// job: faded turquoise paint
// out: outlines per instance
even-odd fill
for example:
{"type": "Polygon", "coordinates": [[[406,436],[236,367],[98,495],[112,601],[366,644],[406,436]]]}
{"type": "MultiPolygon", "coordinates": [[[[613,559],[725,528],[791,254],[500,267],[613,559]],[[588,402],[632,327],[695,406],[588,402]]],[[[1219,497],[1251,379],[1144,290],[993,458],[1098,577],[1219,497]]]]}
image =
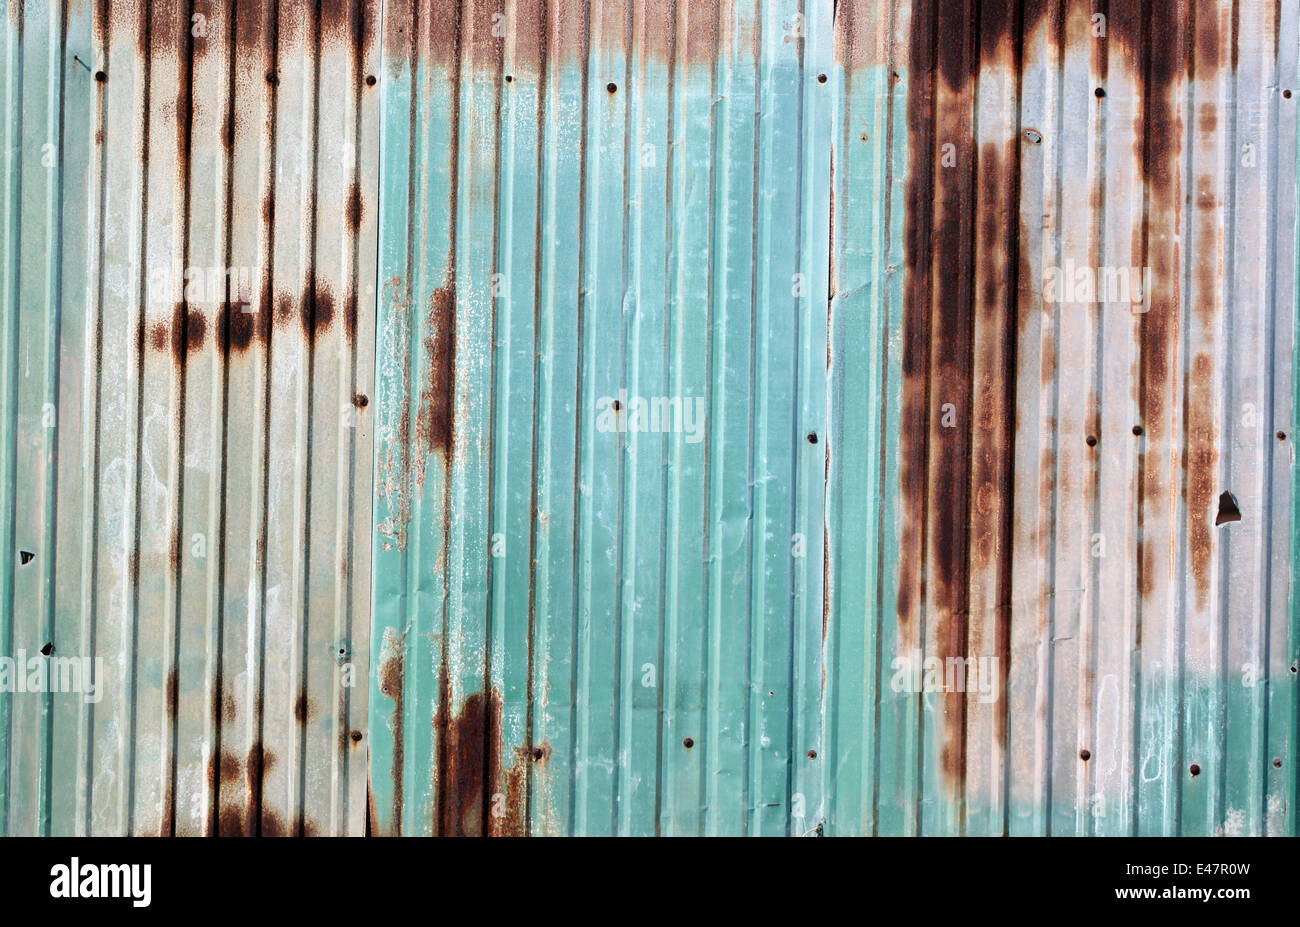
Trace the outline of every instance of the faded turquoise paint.
{"type": "Polygon", "coordinates": [[[835,212],[830,344],[831,443],[835,460],[861,464],[831,466],[827,486],[829,624],[826,651],[826,830],[828,834],[912,833],[916,826],[918,726],[916,697],[891,691],[889,654],[899,652],[894,606],[897,599],[898,466],[903,290],[903,187],[895,167],[907,164],[907,68],[880,66],[851,71],[838,62],[833,76],[840,100],[834,111],[835,169],[835,212]]]}
{"type": "Polygon", "coordinates": [[[537,54],[536,24],[505,8],[506,40],[484,39],[489,22],[474,3],[462,8],[457,48],[411,53],[410,8],[394,4],[385,17],[386,37],[378,402],[375,662],[381,667],[372,708],[372,827],[380,833],[781,834],[813,832],[821,821],[822,551],[826,459],[825,402],[831,91],[831,3],[817,3],[800,26],[779,4],[676,7],[548,4],[544,56],[537,54]],[[455,280],[455,410],[448,485],[442,451],[420,432],[441,374],[429,356],[435,289],[455,280]],[[640,398],[700,402],[703,420],[661,432],[636,430],[640,398]]]}

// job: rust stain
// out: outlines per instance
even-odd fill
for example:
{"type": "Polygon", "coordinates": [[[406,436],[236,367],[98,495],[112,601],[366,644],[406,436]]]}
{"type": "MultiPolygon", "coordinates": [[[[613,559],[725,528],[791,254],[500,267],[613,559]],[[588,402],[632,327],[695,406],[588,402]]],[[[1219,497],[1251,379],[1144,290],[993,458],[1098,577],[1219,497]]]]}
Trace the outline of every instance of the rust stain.
{"type": "MultiPolygon", "coordinates": [[[[1015,350],[1038,301],[1031,270],[1039,257],[1019,249],[1030,237],[1020,214],[1020,154],[1042,138],[1009,125],[1005,138],[991,139],[985,126],[977,152],[973,121],[981,72],[1005,75],[1003,86],[1019,87],[1025,37],[1035,33],[1060,54],[1062,43],[1103,64],[1093,106],[1103,106],[1129,80],[1140,102],[1134,160],[1139,163],[1149,208],[1134,231],[1129,266],[1152,266],[1153,292],[1138,326],[1141,348],[1138,392],[1141,420],[1149,425],[1141,446],[1143,511],[1168,510],[1170,420],[1179,398],[1176,365],[1184,321],[1177,263],[1183,188],[1178,165],[1185,132],[1177,87],[1186,76],[1211,77],[1224,57],[1220,15],[1182,0],[1110,4],[1106,37],[1094,37],[1089,27],[1094,5],[1082,1],[984,0],[974,16],[971,4],[914,3],[909,27],[907,109],[909,155],[904,226],[905,261],[899,480],[901,497],[897,613],[900,643],[916,643],[922,624],[938,659],[967,656],[973,569],[998,576],[996,588],[980,585],[980,599],[992,598],[999,649],[1009,642],[1011,539],[1014,535],[1015,350]],[[1180,37],[1189,27],[1195,30],[1194,55],[1180,37]]],[[[1193,571],[1208,574],[1208,537],[1203,527],[1214,491],[1201,472],[1213,472],[1215,435],[1210,421],[1189,425],[1189,487],[1196,515],[1193,571]]],[[[875,22],[852,3],[837,5],[835,54],[850,81],[855,70],[873,68],[883,62],[875,22]]],[[[965,779],[965,695],[945,694],[941,765],[957,795],[965,779]]],[[[1038,479],[1044,505],[1052,505],[1057,480],[1080,480],[1095,469],[1095,454],[1068,456],[1059,471],[1051,454],[1042,457],[1038,479]],[[1089,470],[1072,473],[1075,458],[1089,470]]],[[[1154,540],[1140,533],[1139,586],[1150,595],[1154,540]]],[[[1056,378],[1056,345],[1044,343],[1041,375],[1046,386],[1056,378]]],[[[1219,121],[1211,103],[1197,110],[1201,131],[1214,131],[1219,121]]],[[[1207,261],[1197,282],[1209,294],[1216,290],[1215,264],[1207,261]]],[[[1221,205],[1211,193],[1203,204],[1206,221],[1212,221],[1221,205]]],[[[1089,425],[1100,435],[1100,422],[1094,414],[1089,425]]]]}
{"type": "Polygon", "coordinates": [[[379,692],[393,701],[392,728],[393,758],[392,763],[393,794],[393,814],[392,835],[401,835],[403,822],[403,789],[402,776],[404,761],[404,742],[403,733],[404,703],[405,635],[396,641],[385,640],[385,655],[378,669],[379,692]]]}
{"type": "Polygon", "coordinates": [[[239,757],[229,752],[222,752],[220,759],[219,770],[220,782],[229,783],[237,781],[243,772],[243,762],[239,757]]]}
{"type": "Polygon", "coordinates": [[[1199,352],[1193,360],[1189,385],[1186,448],[1186,486],[1190,564],[1198,607],[1207,606],[1210,588],[1213,541],[1212,523],[1218,465],[1218,435],[1215,421],[1212,385],[1213,360],[1207,352],[1199,352]]]}
{"type": "Polygon", "coordinates": [[[544,763],[550,756],[549,744],[539,745],[535,750],[523,744],[510,752],[513,762],[504,768],[501,724],[502,702],[500,693],[495,689],[470,694],[454,716],[448,709],[453,700],[450,679],[444,665],[440,685],[439,711],[434,720],[438,743],[436,782],[438,801],[435,833],[444,836],[524,836],[527,831],[528,768],[532,762],[544,763]]]}
{"type": "Polygon", "coordinates": [[[305,691],[300,691],[294,703],[294,716],[296,721],[300,724],[304,723],[310,718],[312,711],[312,704],[305,691]]]}
{"type": "Polygon", "coordinates": [[[417,488],[423,489],[423,460],[436,451],[441,451],[446,461],[451,459],[454,439],[454,410],[456,331],[456,294],[454,281],[432,291],[424,328],[425,380],[422,385],[415,437],[419,461],[417,465],[417,488]]]}
{"type": "Polygon", "coordinates": [[[359,182],[353,181],[350,185],[345,207],[345,216],[348,229],[355,234],[360,228],[364,212],[364,206],[359,182]]]}
{"type": "Polygon", "coordinates": [[[176,666],[172,666],[168,671],[165,685],[166,705],[167,714],[168,718],[174,721],[177,715],[177,705],[179,690],[178,675],[176,666]]]}

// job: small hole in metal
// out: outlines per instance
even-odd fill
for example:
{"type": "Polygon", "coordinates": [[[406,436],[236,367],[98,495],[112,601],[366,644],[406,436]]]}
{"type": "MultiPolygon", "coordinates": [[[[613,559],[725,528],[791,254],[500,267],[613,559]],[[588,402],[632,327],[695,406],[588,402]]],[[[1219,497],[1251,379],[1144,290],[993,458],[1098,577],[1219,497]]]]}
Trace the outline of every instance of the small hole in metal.
{"type": "Polygon", "coordinates": [[[47,657],[51,656],[54,651],[54,646],[52,642],[48,642],[41,648],[40,652],[47,657]]]}
{"type": "Polygon", "coordinates": [[[1224,490],[1220,495],[1218,511],[1215,522],[1216,526],[1231,522],[1238,522],[1242,520],[1242,516],[1234,495],[1229,491],[1224,490]]]}
{"type": "Polygon", "coordinates": [[[1201,771],[1200,765],[1194,763],[1190,765],[1189,770],[1191,776],[1195,777],[1199,775],[1201,771]]]}
{"type": "Polygon", "coordinates": [[[1095,447],[1097,443],[1097,440],[1095,436],[1089,435],[1086,439],[1086,444],[1090,447],[1095,447]]]}
{"type": "Polygon", "coordinates": [[[818,440],[818,435],[814,432],[807,434],[807,441],[811,444],[817,444],[819,439],[818,440]]]}
{"type": "Polygon", "coordinates": [[[374,86],[376,83],[376,77],[373,75],[368,75],[365,80],[365,83],[369,86],[374,86]]]}
{"type": "Polygon", "coordinates": [[[1281,758],[1273,758],[1272,765],[1277,769],[1282,769],[1282,762],[1281,758]]]}
{"type": "Polygon", "coordinates": [[[510,83],[514,80],[512,75],[506,75],[505,78],[505,82],[510,83]]]}
{"type": "Polygon", "coordinates": [[[686,749],[690,749],[694,746],[694,742],[692,738],[686,737],[683,741],[683,745],[686,749]]]}
{"type": "Polygon", "coordinates": [[[1285,432],[1281,431],[1277,431],[1276,436],[1277,440],[1281,441],[1285,441],[1287,436],[1285,432]]]}
{"type": "Polygon", "coordinates": [[[1094,91],[1095,97],[1099,98],[1103,98],[1107,95],[1105,89],[1101,87],[1097,87],[1094,91]]]}
{"type": "Polygon", "coordinates": [[[363,738],[363,733],[359,730],[355,730],[351,732],[351,738],[353,742],[360,742],[363,738]]]}
{"type": "Polygon", "coordinates": [[[1284,90],[1282,95],[1286,99],[1290,99],[1292,96],[1292,91],[1288,89],[1289,90],[1284,90]]]}
{"type": "Polygon", "coordinates": [[[614,82],[609,82],[606,87],[607,91],[612,94],[617,91],[617,86],[614,82]]]}
{"type": "Polygon", "coordinates": [[[828,79],[826,74],[823,73],[818,75],[817,81],[823,84],[827,82],[828,79]]]}
{"type": "Polygon", "coordinates": [[[808,750],[807,755],[808,759],[813,760],[817,759],[817,752],[814,750],[808,750]]]}
{"type": "Polygon", "coordinates": [[[1132,433],[1136,436],[1141,436],[1144,431],[1142,425],[1135,425],[1132,429],[1132,433]]]}
{"type": "Polygon", "coordinates": [[[1082,761],[1086,762],[1091,759],[1091,754],[1089,750],[1085,748],[1081,750],[1079,756],[1082,761]]]}
{"type": "Polygon", "coordinates": [[[19,553],[21,565],[27,565],[33,560],[35,556],[34,552],[24,550],[20,550],[19,553]]]}

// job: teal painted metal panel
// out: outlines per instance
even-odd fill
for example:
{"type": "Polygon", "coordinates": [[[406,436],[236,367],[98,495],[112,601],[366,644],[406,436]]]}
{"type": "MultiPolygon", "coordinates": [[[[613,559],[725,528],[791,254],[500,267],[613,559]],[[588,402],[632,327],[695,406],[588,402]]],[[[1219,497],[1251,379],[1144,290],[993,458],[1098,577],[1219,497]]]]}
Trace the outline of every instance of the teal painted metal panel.
{"type": "Polygon", "coordinates": [[[380,316],[375,658],[381,667],[373,696],[373,829],[380,833],[785,834],[816,830],[820,817],[822,574],[831,87],[831,4],[800,13],[772,4],[561,4],[484,4],[390,4],[385,17],[385,87],[380,316]]]}

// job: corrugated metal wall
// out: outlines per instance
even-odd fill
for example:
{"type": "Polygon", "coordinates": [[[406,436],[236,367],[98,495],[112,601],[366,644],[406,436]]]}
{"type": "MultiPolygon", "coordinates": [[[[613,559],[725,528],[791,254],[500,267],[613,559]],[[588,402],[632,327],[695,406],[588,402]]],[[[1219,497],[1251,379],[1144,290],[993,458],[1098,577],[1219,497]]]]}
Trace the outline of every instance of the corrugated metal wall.
{"type": "Polygon", "coordinates": [[[0,648],[104,657],[103,698],[0,693],[0,833],[1056,834],[1296,833],[1299,632],[1293,595],[1298,2],[1294,0],[881,0],[370,0],[349,2],[14,0],[5,15],[0,321],[0,648]]]}
{"type": "Polygon", "coordinates": [[[377,184],[371,170],[378,144],[377,43],[378,8],[371,3],[171,2],[10,2],[0,63],[5,98],[1,309],[4,545],[0,545],[0,640],[6,654],[103,657],[97,702],[70,693],[0,696],[0,832],[12,834],[359,833],[364,822],[366,699],[369,617],[370,415],[377,184]]]}
{"type": "Polygon", "coordinates": [[[803,14],[713,4],[448,3],[387,3],[383,31],[385,77],[377,398],[376,688],[372,714],[373,830],[382,833],[778,833],[816,828],[819,818],[825,395],[832,52],[830,4],[803,14]]]}
{"type": "Polygon", "coordinates": [[[1292,503],[1296,4],[1265,2],[840,4],[843,105],[837,107],[835,274],[832,281],[832,401],[840,406],[831,435],[827,751],[837,762],[825,812],[831,833],[1102,834],[1294,833],[1296,817],[1296,632],[1287,544],[1292,503]],[[986,693],[897,693],[898,656],[996,658],[986,693]]]}
{"type": "Polygon", "coordinates": [[[376,583],[373,827],[381,833],[1294,833],[1297,635],[1290,589],[1294,289],[1295,3],[965,2],[388,4],[385,23],[376,583]],[[636,400],[698,398],[706,411],[702,437],[638,428],[636,400]],[[961,677],[926,679],[925,660],[971,664],[961,677]]]}

